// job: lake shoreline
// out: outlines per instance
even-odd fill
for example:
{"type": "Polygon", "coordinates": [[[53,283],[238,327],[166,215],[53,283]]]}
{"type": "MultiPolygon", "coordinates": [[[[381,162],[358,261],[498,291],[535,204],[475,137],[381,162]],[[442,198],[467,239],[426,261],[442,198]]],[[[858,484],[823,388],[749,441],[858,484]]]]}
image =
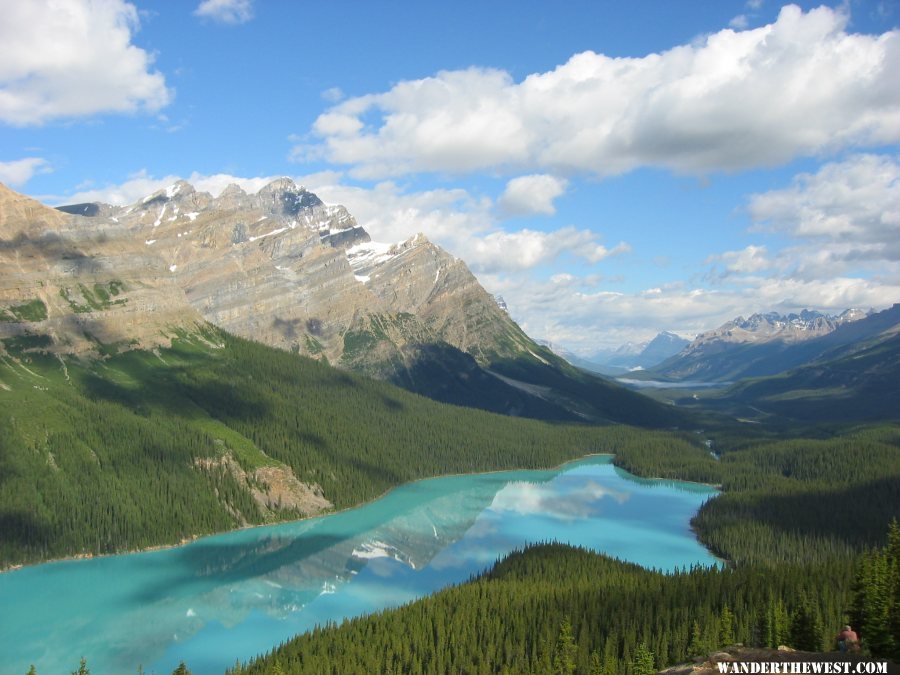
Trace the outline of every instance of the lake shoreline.
{"type": "Polygon", "coordinates": [[[39,671],[68,672],[80,653],[87,654],[93,672],[133,672],[133,664],[141,663],[157,672],[171,672],[182,659],[196,672],[211,675],[270,648],[275,643],[327,623],[379,611],[414,600],[482,573],[510,553],[550,540],[590,550],[665,573],[675,573],[691,565],[722,566],[689,530],[688,521],[713,490],[684,482],[642,480],[614,466],[609,453],[579,454],[556,463],[556,468],[462,472],[398,484],[385,499],[367,502],[334,518],[296,519],[265,528],[236,528],[189,546],[134,555],[39,567],[0,579],[0,599],[22,608],[15,637],[7,634],[0,641],[21,673],[37,657],[39,671]],[[76,623],[67,618],[75,614],[82,618],[76,623]]]}
{"type": "Polygon", "coordinates": [[[195,534],[183,538],[178,543],[161,544],[109,553],[81,553],[33,562],[19,563],[0,569],[0,575],[28,568],[48,564],[68,562],[175,549],[182,547],[204,538],[229,533],[291,523],[303,522],[311,519],[343,513],[364,507],[385,497],[398,488],[427,480],[475,475],[492,474],[514,471],[550,471],[557,470],[568,464],[599,456],[615,457],[614,453],[588,453],[580,457],[569,460],[552,467],[533,469],[519,468],[498,469],[482,471],[450,473],[420,478],[393,486],[376,497],[342,509],[326,511],[300,518],[248,525],[202,534],[195,534]]]}

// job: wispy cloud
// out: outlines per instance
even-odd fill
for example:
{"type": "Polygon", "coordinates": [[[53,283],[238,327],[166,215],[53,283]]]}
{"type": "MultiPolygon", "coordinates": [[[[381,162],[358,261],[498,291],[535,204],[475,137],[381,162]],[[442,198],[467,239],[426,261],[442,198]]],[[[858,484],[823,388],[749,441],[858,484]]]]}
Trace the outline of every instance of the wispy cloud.
{"type": "Polygon", "coordinates": [[[35,174],[42,173],[46,173],[52,170],[49,164],[45,159],[37,157],[29,157],[21,159],[5,162],[0,161],[0,182],[15,187],[21,186],[28,182],[35,174]]]}
{"type": "MultiPolygon", "coordinates": [[[[773,230],[787,234],[795,238],[809,238],[820,242],[841,242],[857,244],[886,244],[890,242],[900,242],[900,164],[897,157],[880,155],[860,154],[839,162],[825,164],[815,174],[801,174],[795,178],[791,187],[752,195],[749,201],[749,211],[759,230],[773,230]]],[[[893,257],[894,253],[886,249],[886,255],[893,257]]]]}
{"type": "Polygon", "coordinates": [[[252,0],[203,0],[195,10],[194,15],[220,23],[234,25],[248,22],[254,17],[252,0]]]}

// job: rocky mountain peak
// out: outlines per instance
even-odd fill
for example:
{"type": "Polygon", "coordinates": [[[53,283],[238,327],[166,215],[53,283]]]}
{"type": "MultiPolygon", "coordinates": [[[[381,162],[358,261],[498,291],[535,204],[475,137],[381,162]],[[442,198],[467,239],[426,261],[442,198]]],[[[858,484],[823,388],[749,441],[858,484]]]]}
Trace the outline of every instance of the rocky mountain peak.
{"type": "Polygon", "coordinates": [[[301,186],[297,186],[292,179],[285,177],[275,180],[260,189],[256,195],[260,205],[264,210],[288,216],[297,215],[301,210],[325,205],[315,194],[301,186]]]}
{"type": "Polygon", "coordinates": [[[210,204],[210,208],[222,210],[236,210],[246,206],[248,199],[248,195],[239,185],[232,183],[227,186],[210,204]]]}
{"type": "Polygon", "coordinates": [[[171,201],[179,201],[194,194],[195,190],[191,184],[183,180],[179,180],[174,183],[151,194],[143,198],[137,205],[142,208],[150,208],[154,205],[165,203],[171,201]]]}
{"type": "Polygon", "coordinates": [[[67,217],[58,211],[46,206],[35,200],[12,190],[0,183],[0,239],[11,240],[19,236],[30,236],[34,233],[41,233],[49,229],[55,230],[66,221],[67,217]]]}
{"type": "Polygon", "coordinates": [[[219,198],[239,197],[243,197],[248,194],[236,183],[231,183],[226,186],[226,188],[220,193],[219,198]]]}
{"type": "Polygon", "coordinates": [[[656,335],[653,341],[666,342],[683,342],[685,339],[672,332],[668,331],[662,331],[656,335]]]}
{"type": "MultiPolygon", "coordinates": [[[[11,320],[0,324],[0,338],[38,329],[52,336],[53,350],[90,353],[98,344],[151,345],[167,341],[173,327],[187,327],[204,320],[238,335],[384,377],[423,358],[417,351],[422,344],[447,344],[477,359],[526,353],[531,343],[461,262],[419,233],[398,244],[376,244],[343,206],[324,204],[318,196],[284,177],[251,194],[231,184],[216,199],[181,180],[126,207],[79,204],[63,213],[3,188],[0,192],[0,216],[14,208],[20,215],[11,220],[33,228],[34,267],[25,274],[0,247],[0,271],[9,273],[8,294],[0,283],[0,311],[16,317],[17,308],[41,305],[47,316],[39,327],[11,320]],[[50,229],[56,243],[47,240],[50,229]]],[[[3,229],[12,221],[3,217],[3,229]]]]}
{"type": "Polygon", "coordinates": [[[859,320],[868,317],[875,312],[871,309],[866,310],[859,308],[849,308],[836,317],[839,323],[845,323],[859,320]]]}
{"type": "Polygon", "coordinates": [[[264,195],[280,192],[289,191],[296,191],[303,188],[297,186],[295,182],[290,177],[284,176],[273,180],[258,190],[257,194],[264,195]]]}

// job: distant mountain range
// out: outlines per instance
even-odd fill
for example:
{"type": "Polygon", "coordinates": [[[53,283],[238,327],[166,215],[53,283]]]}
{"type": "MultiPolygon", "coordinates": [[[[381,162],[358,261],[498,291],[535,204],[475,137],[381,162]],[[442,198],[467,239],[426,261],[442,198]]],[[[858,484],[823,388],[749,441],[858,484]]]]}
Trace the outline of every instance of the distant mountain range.
{"type": "MultiPolygon", "coordinates": [[[[702,405],[742,418],[748,418],[760,421],[778,419],[788,423],[852,422],[900,419],[900,303],[888,309],[850,322],[843,322],[830,332],[771,352],[771,360],[782,365],[782,371],[766,376],[741,379],[726,391],[701,400],[702,405]]],[[[764,370],[762,363],[756,363],[755,370],[764,370]]],[[[759,357],[758,350],[749,353],[759,357]]]]}
{"type": "Polygon", "coordinates": [[[79,204],[52,209],[0,185],[0,345],[28,345],[44,352],[99,357],[133,349],[152,349],[169,344],[174,335],[195,332],[210,323],[233,334],[385,380],[438,400],[521,416],[566,420],[615,421],[657,426],[677,425],[679,413],[609,382],[576,369],[526,335],[505,311],[505,303],[486,293],[464,263],[418,234],[399,244],[375,243],[344,207],[324,204],[316,195],[286,179],[278,179],[251,195],[234,184],[215,197],[181,181],[127,206],[79,204]]]}
{"type": "Polygon", "coordinates": [[[827,315],[816,311],[804,310],[798,314],[781,315],[777,313],[755,314],[746,319],[739,317],[713,330],[702,333],[681,351],[653,368],[653,375],[670,380],[734,381],[741,378],[775,374],[809,361],[821,354],[829,343],[818,340],[841,330],[840,334],[831,340],[851,339],[855,332],[843,329],[869,316],[870,312],[858,309],[849,309],[837,315],[827,315]]]}
{"type": "Polygon", "coordinates": [[[893,373],[891,332],[898,325],[897,307],[876,314],[855,308],[833,316],[809,310],[787,315],[771,313],[739,317],[689,342],[667,331],[645,344],[630,344],[587,360],[563,353],[571,363],[526,335],[509,315],[504,301],[487,293],[461,261],[418,234],[399,244],[375,243],[344,207],[324,204],[316,195],[282,178],[249,195],[235,184],[215,198],[181,181],[127,206],[80,204],[52,209],[0,185],[0,352],[35,352],[101,359],[124,351],[167,347],[175,335],[200,334],[209,323],[236,335],[389,381],[436,400],[520,416],[568,421],[621,422],[646,426],[685,426],[684,413],[585,371],[617,375],[644,368],[648,377],[671,381],[729,382],[788,373],[779,384],[743,384],[728,394],[731,407],[760,399],[760,411],[775,394],[800,398],[793,380],[817,387],[835,377],[850,393],[878,391],[879,373],[893,373]],[[879,364],[851,377],[851,364],[879,364]]]}
{"type": "Polygon", "coordinates": [[[668,331],[658,333],[651,341],[641,343],[629,342],[615,349],[599,351],[586,359],[562,348],[555,348],[555,351],[573,365],[586,370],[606,375],[619,375],[635,369],[646,369],[656,365],[681,351],[690,341],[668,331]]]}
{"type": "Polygon", "coordinates": [[[738,317],[688,342],[671,333],[662,333],[648,344],[629,343],[586,360],[557,347],[559,353],[579,368],[617,377],[628,373],[628,383],[680,407],[714,411],[732,417],[781,425],[900,419],[900,303],[884,311],[853,309],[830,315],[810,310],[785,315],[775,312],[751,314],[748,318],[738,317]],[[641,380],[650,380],[651,390],[641,385],[641,380]],[[691,394],[678,393],[688,388],[691,394]]]}

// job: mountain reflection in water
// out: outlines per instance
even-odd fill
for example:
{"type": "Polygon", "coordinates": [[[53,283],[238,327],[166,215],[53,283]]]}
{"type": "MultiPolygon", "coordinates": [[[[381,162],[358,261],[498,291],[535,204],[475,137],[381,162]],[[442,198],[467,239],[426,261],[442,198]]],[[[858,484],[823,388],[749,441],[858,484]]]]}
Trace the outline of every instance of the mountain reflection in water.
{"type": "Polygon", "coordinates": [[[703,486],[637,479],[611,466],[609,457],[593,457],[552,470],[502,472],[430,479],[402,486],[368,505],[329,516],[208,537],[176,549],[42,565],[0,575],[0,604],[17,610],[4,618],[0,647],[14,671],[26,672],[32,662],[44,673],[72,671],[83,654],[94,673],[134,672],[139,664],[158,673],[171,672],[183,659],[195,674],[216,673],[317,625],[398,605],[470,577],[514,549],[552,539],[587,547],[665,570],[696,563],[715,564],[715,559],[694,540],[688,521],[713,490],[703,486]]]}

